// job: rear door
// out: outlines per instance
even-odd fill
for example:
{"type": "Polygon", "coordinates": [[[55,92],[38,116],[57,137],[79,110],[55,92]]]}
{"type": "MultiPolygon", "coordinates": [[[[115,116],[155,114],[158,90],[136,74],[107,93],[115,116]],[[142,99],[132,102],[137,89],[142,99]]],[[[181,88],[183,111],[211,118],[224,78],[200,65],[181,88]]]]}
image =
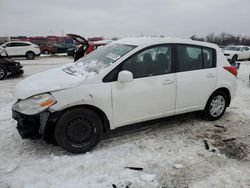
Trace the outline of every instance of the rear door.
{"type": "Polygon", "coordinates": [[[175,113],[178,114],[203,109],[205,105],[208,98],[216,87],[217,76],[216,61],[216,54],[215,50],[208,48],[197,46],[189,45],[185,45],[179,44],[181,45],[176,45],[177,59],[176,69],[177,75],[176,73],[177,79],[177,90],[176,109],[175,113]]]}

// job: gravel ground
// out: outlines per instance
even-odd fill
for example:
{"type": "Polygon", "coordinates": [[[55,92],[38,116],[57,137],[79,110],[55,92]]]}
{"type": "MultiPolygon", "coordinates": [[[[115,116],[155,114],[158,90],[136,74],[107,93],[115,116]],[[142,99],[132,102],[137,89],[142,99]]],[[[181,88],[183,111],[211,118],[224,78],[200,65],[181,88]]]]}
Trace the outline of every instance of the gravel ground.
{"type": "Polygon", "coordinates": [[[15,127],[16,123],[11,117],[11,105],[15,102],[12,95],[15,85],[24,78],[35,73],[59,66],[74,61],[67,57],[40,57],[32,61],[20,60],[24,67],[25,72],[24,77],[8,79],[0,82],[0,182],[0,188],[55,188],[105,187],[130,188],[147,187],[185,188],[190,187],[196,188],[216,187],[220,188],[229,187],[250,187],[250,156],[250,86],[248,78],[250,71],[250,62],[241,62],[238,78],[238,88],[237,95],[221,120],[213,122],[206,121],[194,114],[188,114],[159,121],[150,125],[148,129],[104,140],[92,151],[82,155],[72,155],[55,146],[47,144],[41,141],[21,140],[15,127]],[[142,170],[134,170],[126,168],[131,166],[144,168],[142,170]],[[204,138],[208,144],[209,150],[205,149],[204,138]]]}

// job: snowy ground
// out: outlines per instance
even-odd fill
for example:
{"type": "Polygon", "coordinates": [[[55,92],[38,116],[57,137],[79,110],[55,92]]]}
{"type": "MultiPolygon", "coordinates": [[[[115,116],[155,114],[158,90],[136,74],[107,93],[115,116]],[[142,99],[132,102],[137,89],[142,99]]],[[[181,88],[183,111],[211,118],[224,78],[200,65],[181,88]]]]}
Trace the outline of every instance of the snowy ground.
{"type": "Polygon", "coordinates": [[[29,140],[22,140],[15,129],[16,123],[11,117],[11,105],[15,102],[12,95],[14,86],[22,79],[37,72],[60,66],[73,60],[66,57],[42,57],[32,61],[20,60],[24,65],[25,75],[17,79],[10,79],[0,82],[0,188],[11,188],[69,188],[92,187],[96,188],[111,187],[123,188],[130,187],[136,188],[141,187],[152,187],[181,188],[192,187],[196,188],[217,187],[238,187],[250,187],[250,88],[248,77],[250,70],[250,62],[241,62],[238,78],[238,93],[223,118],[215,122],[205,121],[193,114],[171,118],[155,123],[147,130],[104,140],[92,151],[86,154],[76,155],[69,154],[58,147],[41,142],[36,142],[29,140]],[[142,167],[143,171],[138,171],[124,168],[129,166],[142,167]],[[204,138],[208,139],[210,150],[206,150],[203,142],[204,138]],[[236,137],[236,140],[226,142],[222,140],[236,137]]]}

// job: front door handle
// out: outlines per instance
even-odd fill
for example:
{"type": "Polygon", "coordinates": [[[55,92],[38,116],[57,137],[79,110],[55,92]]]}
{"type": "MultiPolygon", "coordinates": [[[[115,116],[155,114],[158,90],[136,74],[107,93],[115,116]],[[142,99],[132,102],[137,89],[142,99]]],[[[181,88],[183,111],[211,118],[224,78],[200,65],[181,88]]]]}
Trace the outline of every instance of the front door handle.
{"type": "Polygon", "coordinates": [[[214,78],[216,76],[212,73],[210,73],[206,76],[209,78],[214,78]]]}
{"type": "Polygon", "coordinates": [[[167,79],[163,81],[163,85],[169,85],[174,83],[174,81],[172,80],[167,79]]]}

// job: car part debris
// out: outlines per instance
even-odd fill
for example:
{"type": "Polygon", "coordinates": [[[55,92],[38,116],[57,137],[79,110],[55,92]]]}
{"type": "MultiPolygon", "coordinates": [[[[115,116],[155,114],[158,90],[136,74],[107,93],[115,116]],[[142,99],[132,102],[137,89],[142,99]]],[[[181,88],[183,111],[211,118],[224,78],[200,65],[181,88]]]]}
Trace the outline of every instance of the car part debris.
{"type": "Polygon", "coordinates": [[[206,150],[209,150],[209,147],[207,139],[204,139],[203,142],[205,145],[206,150]]]}
{"type": "Polygon", "coordinates": [[[184,168],[184,165],[182,164],[176,164],[175,163],[174,168],[179,169],[184,168]]]}
{"type": "Polygon", "coordinates": [[[235,138],[231,138],[222,140],[224,142],[228,142],[235,141],[237,139],[235,138]]]}
{"type": "Polygon", "coordinates": [[[224,126],[218,125],[213,125],[218,128],[226,129],[224,126]]]}
{"type": "Polygon", "coordinates": [[[215,149],[211,149],[211,152],[215,153],[217,151],[215,149]]]}
{"type": "Polygon", "coordinates": [[[125,168],[133,170],[142,171],[144,169],[140,167],[125,167],[125,168]]]}

